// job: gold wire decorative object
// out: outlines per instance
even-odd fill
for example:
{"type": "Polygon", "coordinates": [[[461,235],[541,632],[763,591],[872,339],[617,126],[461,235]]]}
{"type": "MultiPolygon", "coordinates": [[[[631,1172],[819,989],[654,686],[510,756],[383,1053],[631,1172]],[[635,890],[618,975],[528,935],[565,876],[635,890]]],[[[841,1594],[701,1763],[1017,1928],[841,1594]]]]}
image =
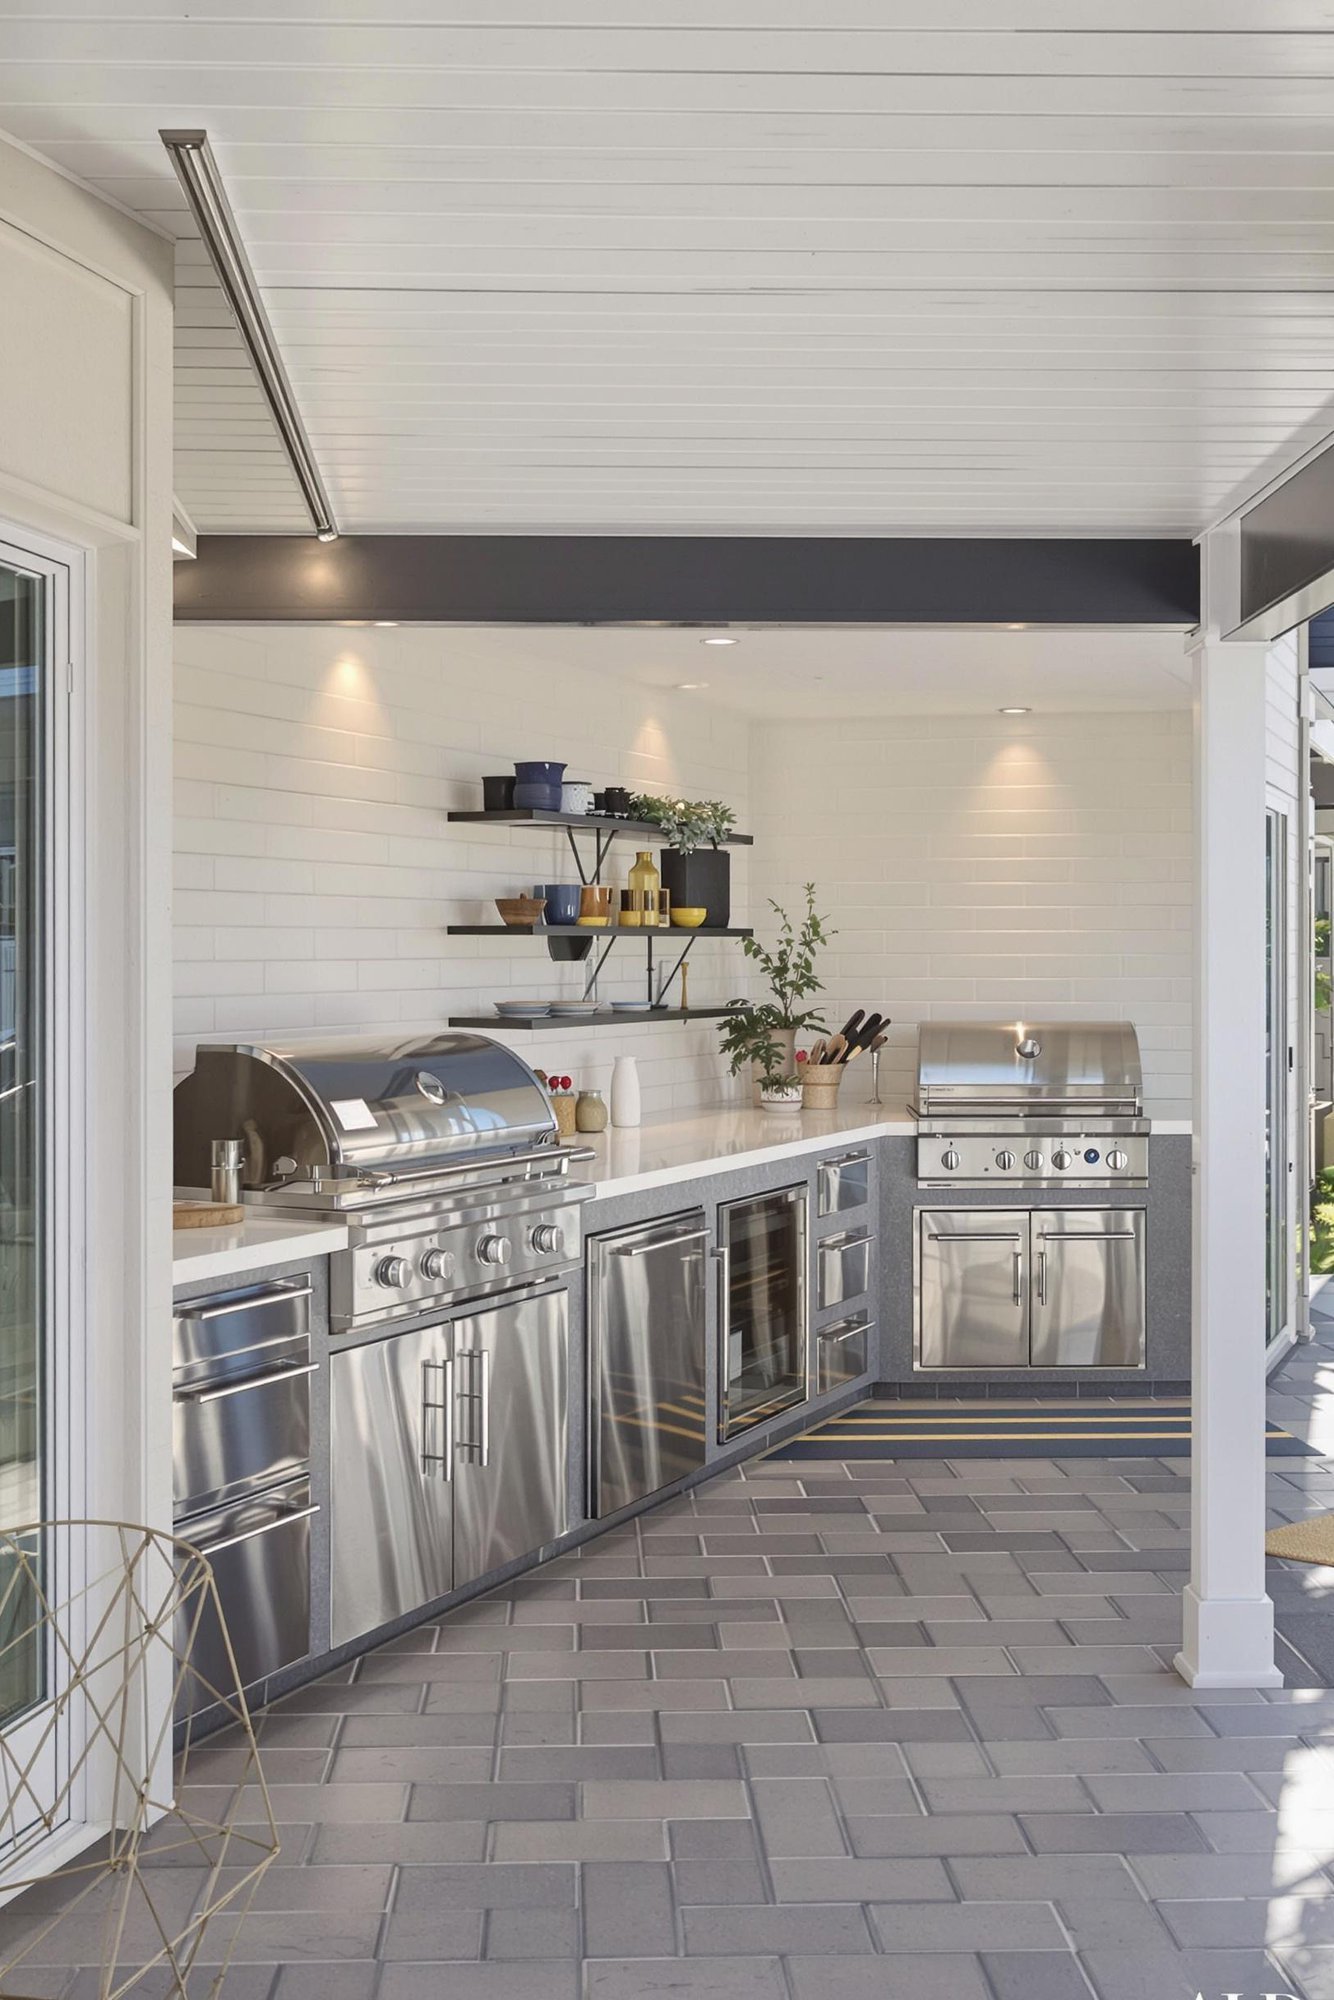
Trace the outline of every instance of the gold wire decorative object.
{"type": "Polygon", "coordinates": [[[24,1907],[0,1911],[0,1996],[17,2000],[14,1968],[50,1966],[44,1943],[70,1924],[69,1963],[89,1963],[88,1919],[100,1916],[98,2000],[115,2000],[160,1967],[154,1991],[200,2000],[201,1986],[186,1984],[195,1965],[208,1966],[208,2000],[218,1993],[259,1882],[280,1850],[277,1829],[210,1562],[190,1543],[142,1526],[112,1520],[38,1523],[0,1533],[0,1691],[40,1660],[46,1693],[0,1735],[0,1896],[41,1887],[41,1908],[26,1929],[24,1907]],[[186,1723],[173,1761],[173,1717],[203,1710],[231,1753],[221,1818],[206,1817],[190,1803],[191,1723],[186,1723]],[[69,1865],[25,1876],[24,1859],[45,1837],[86,1819],[91,1847],[69,1865]],[[224,1685],[214,1685],[193,1662],[201,1628],[228,1669],[224,1685]],[[210,1925],[224,1913],[226,1935],[218,1957],[200,1957],[210,1925]],[[48,1570],[60,1577],[72,1569],[86,1579],[62,1597],[48,1588],[48,1570]]]}

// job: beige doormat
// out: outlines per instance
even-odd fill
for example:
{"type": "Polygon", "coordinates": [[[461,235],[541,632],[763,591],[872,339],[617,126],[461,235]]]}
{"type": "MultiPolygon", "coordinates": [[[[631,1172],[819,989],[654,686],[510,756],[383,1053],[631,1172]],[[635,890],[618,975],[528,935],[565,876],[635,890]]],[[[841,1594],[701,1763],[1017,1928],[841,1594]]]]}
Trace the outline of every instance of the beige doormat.
{"type": "Polygon", "coordinates": [[[1268,1555],[1315,1564],[1334,1567],[1334,1513],[1326,1513],[1270,1531],[1265,1536],[1265,1550],[1268,1555]]]}

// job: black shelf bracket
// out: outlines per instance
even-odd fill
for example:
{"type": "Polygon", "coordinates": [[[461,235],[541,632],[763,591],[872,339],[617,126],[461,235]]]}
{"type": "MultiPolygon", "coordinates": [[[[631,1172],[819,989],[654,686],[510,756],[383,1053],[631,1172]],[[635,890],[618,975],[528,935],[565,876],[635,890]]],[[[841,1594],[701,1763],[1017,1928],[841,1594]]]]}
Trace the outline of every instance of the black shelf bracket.
{"type": "Polygon", "coordinates": [[[615,838],[615,829],[604,830],[597,827],[590,829],[595,834],[595,859],[592,875],[586,873],[583,859],[574,826],[566,825],[565,830],[567,838],[581,882],[585,887],[601,883],[602,870],[615,838]]]}

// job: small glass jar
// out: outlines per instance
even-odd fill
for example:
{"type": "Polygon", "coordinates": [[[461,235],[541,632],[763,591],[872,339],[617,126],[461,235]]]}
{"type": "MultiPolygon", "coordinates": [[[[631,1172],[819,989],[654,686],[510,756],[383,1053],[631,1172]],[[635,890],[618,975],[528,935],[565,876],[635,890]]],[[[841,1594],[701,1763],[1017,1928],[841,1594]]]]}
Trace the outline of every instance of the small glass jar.
{"type": "Polygon", "coordinates": [[[595,1133],[604,1131],[608,1124],[608,1110],[600,1089],[585,1089],[580,1091],[575,1108],[576,1130],[582,1133],[595,1133]]]}

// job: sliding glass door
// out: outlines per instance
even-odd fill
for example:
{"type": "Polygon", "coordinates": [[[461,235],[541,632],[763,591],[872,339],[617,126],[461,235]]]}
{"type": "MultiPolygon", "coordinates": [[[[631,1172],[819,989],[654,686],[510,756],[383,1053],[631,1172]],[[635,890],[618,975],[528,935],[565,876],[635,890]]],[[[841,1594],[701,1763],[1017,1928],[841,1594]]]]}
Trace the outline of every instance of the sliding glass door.
{"type": "Polygon", "coordinates": [[[40,1593],[66,1594],[71,1582],[68,1540],[34,1525],[68,1514],[71,1447],[67,1340],[69,1241],[67,1141],[63,1134],[70,1083],[68,1028],[69,905],[67,876],[69,568],[0,541],[0,1529],[23,1529],[24,1563],[0,1547],[0,1765],[5,1778],[0,1860],[70,1817],[65,1785],[70,1753],[53,1718],[61,1665],[36,1622],[40,1593]]]}

